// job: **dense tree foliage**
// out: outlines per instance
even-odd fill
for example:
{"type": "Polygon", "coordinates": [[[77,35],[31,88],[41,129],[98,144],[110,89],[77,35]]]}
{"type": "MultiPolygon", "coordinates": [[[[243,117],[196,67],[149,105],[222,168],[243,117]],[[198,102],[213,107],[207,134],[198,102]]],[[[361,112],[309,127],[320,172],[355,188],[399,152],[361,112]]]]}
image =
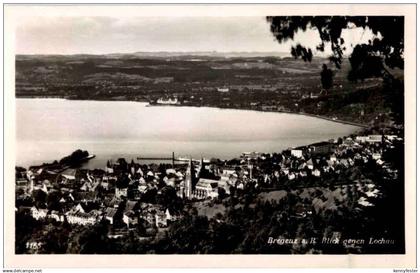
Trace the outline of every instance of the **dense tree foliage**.
{"type": "MultiPolygon", "coordinates": [[[[314,50],[323,52],[328,43],[331,49],[332,55],[328,58],[339,70],[342,66],[346,45],[342,35],[344,29],[361,28],[371,30],[374,36],[368,43],[361,43],[353,45],[353,49],[349,57],[351,68],[348,74],[348,80],[354,81],[377,77],[384,79],[384,96],[385,102],[390,107],[394,121],[399,124],[403,123],[404,118],[403,91],[403,81],[395,77],[389,70],[395,68],[404,69],[404,16],[270,16],[266,18],[270,25],[270,30],[278,42],[282,43],[294,38],[297,31],[305,31],[309,29],[314,29],[318,31],[321,42],[314,50]]],[[[296,58],[301,58],[305,61],[311,61],[313,56],[312,49],[299,44],[291,48],[291,54],[296,58]]],[[[321,80],[323,85],[325,80],[321,80]]]]}
{"type": "Polygon", "coordinates": [[[47,195],[44,191],[37,189],[32,192],[32,196],[34,200],[34,203],[37,208],[44,208],[46,207],[47,195]]]}
{"type": "Polygon", "coordinates": [[[323,68],[321,74],[321,83],[324,90],[328,90],[332,87],[333,83],[333,74],[332,70],[328,68],[326,64],[323,64],[323,68]]]}
{"type": "MultiPolygon", "coordinates": [[[[295,35],[299,30],[304,31],[308,29],[317,29],[321,42],[316,48],[317,51],[324,51],[327,43],[330,44],[332,55],[329,59],[340,69],[343,58],[343,53],[346,49],[344,40],[342,37],[342,30],[347,29],[360,27],[364,29],[371,29],[375,37],[366,44],[359,44],[354,47],[351,57],[351,62],[353,70],[366,70],[367,66],[372,66],[374,60],[384,59],[386,65],[392,68],[397,67],[402,69],[404,66],[404,17],[400,16],[274,16],[267,17],[271,31],[277,40],[281,43],[293,39],[295,35]]],[[[312,50],[301,45],[297,45],[296,47],[292,47],[292,56],[299,57],[306,61],[311,61],[313,55],[312,50]]],[[[384,67],[375,67],[375,74],[384,67]]],[[[373,73],[371,70],[366,72],[373,73]]]]}
{"type": "Polygon", "coordinates": [[[90,155],[89,154],[87,151],[83,151],[79,149],[79,150],[74,151],[72,154],[63,158],[59,161],[60,164],[70,166],[77,166],[83,160],[90,155]]]}

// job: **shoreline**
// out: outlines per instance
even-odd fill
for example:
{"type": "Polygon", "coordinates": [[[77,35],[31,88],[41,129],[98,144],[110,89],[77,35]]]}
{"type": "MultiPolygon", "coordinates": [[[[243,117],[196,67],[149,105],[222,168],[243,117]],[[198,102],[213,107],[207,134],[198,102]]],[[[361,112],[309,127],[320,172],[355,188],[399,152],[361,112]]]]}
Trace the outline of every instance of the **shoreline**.
{"type": "Polygon", "coordinates": [[[371,127],[367,124],[363,124],[355,122],[342,120],[338,119],[334,119],[329,117],[308,113],[299,112],[283,111],[272,111],[252,109],[242,108],[233,108],[213,106],[186,105],[174,105],[156,104],[152,104],[148,101],[140,100],[127,100],[129,99],[124,100],[104,99],[103,100],[99,99],[70,99],[63,97],[39,96],[23,96],[14,98],[18,99],[58,99],[72,101],[98,101],[102,102],[106,101],[115,102],[134,102],[147,103],[146,107],[167,107],[165,106],[174,107],[193,107],[200,108],[204,107],[216,109],[227,110],[237,110],[258,112],[277,113],[294,114],[316,118],[338,123],[348,125],[359,127],[365,129],[371,127]]]}
{"type": "MultiPolygon", "coordinates": [[[[357,134],[364,130],[362,129],[367,127],[367,126],[339,120],[334,120],[330,118],[304,113],[296,113],[284,111],[268,111],[251,109],[231,108],[225,108],[210,106],[179,105],[159,105],[152,104],[151,106],[148,102],[142,101],[138,101],[128,100],[124,102],[134,103],[138,102],[140,108],[147,107],[159,106],[163,107],[170,106],[184,107],[197,108],[220,109],[216,111],[226,110],[245,111],[249,111],[250,113],[263,112],[269,113],[288,114],[298,114],[302,116],[308,116],[308,117],[324,119],[324,120],[331,121],[341,124],[347,124],[358,128],[352,128],[353,133],[357,134]]],[[[297,145],[297,146],[287,146],[278,150],[267,151],[255,150],[256,152],[261,153],[276,153],[281,152],[290,148],[299,146],[307,146],[317,142],[317,141],[310,141],[312,142],[297,145]]],[[[225,161],[236,159],[239,159],[242,152],[244,152],[243,150],[238,153],[228,157],[221,156],[220,154],[213,157],[225,161]]],[[[38,97],[34,99],[48,100],[64,101],[70,99],[62,98],[38,97]]],[[[101,102],[101,100],[77,100],[82,102],[101,102]]],[[[30,164],[16,164],[16,166],[22,166],[24,167],[37,164],[32,163],[30,164]]],[[[75,149],[85,149],[90,150],[89,148],[83,147],[75,147],[75,149]]],[[[30,102],[30,101],[26,99],[33,99],[35,97],[24,98],[20,97],[19,99],[24,99],[30,102]]],[[[350,134],[347,134],[336,137],[342,137],[347,136],[350,134]]],[[[326,138],[318,140],[318,141],[327,140],[326,138]]],[[[105,100],[108,101],[119,102],[114,100],[105,100]]],[[[48,158],[47,160],[40,164],[48,162],[48,158]]],[[[93,150],[92,152],[96,153],[97,151],[93,150]]],[[[126,154],[122,157],[126,158],[126,154]]],[[[106,159],[113,159],[110,157],[106,159]]],[[[160,164],[163,161],[159,161],[160,164]]],[[[149,162],[145,164],[151,164],[149,162]]],[[[307,122],[311,122],[310,120],[307,122]]]]}
{"type": "Polygon", "coordinates": [[[326,120],[333,122],[350,125],[360,127],[365,129],[370,127],[370,126],[366,124],[362,124],[354,122],[337,119],[334,119],[329,117],[323,116],[307,113],[297,113],[291,112],[289,113],[304,115],[306,116],[318,118],[326,120]]]}

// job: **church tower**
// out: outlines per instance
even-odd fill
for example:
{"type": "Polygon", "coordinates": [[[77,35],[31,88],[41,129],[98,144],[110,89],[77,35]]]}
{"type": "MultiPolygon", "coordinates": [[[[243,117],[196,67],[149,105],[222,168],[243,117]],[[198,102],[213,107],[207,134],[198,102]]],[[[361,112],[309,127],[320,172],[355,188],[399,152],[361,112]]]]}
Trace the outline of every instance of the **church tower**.
{"type": "Polygon", "coordinates": [[[195,185],[194,186],[195,178],[195,172],[192,159],[190,158],[189,164],[187,169],[184,184],[185,190],[184,188],[185,194],[185,198],[190,199],[192,198],[192,193],[194,189],[193,189],[195,185]]]}
{"type": "Polygon", "coordinates": [[[29,192],[31,195],[34,189],[34,182],[33,178],[30,178],[30,183],[29,192]]]}
{"type": "Polygon", "coordinates": [[[205,172],[205,168],[204,161],[203,157],[201,157],[199,171],[199,175],[197,176],[201,177],[205,172]]]}

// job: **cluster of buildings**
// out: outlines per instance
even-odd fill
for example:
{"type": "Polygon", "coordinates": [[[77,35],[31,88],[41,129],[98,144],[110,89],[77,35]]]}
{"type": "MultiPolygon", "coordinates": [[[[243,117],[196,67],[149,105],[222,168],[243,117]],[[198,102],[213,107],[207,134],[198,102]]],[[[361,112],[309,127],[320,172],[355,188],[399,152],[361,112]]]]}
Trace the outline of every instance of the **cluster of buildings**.
{"type": "Polygon", "coordinates": [[[92,225],[103,220],[108,221],[110,225],[116,228],[126,227],[131,228],[141,225],[154,228],[164,228],[183,217],[183,206],[179,204],[217,198],[231,194],[231,190],[246,190],[249,185],[255,188],[270,188],[276,182],[280,187],[285,183],[291,184],[306,181],[308,177],[321,178],[330,174],[337,174],[353,166],[373,161],[391,174],[395,172],[384,160],[383,155],[387,148],[392,148],[396,141],[404,141],[395,135],[366,135],[348,137],[341,139],[322,142],[286,150],[279,154],[245,153],[233,164],[229,165],[223,161],[207,162],[190,159],[182,164],[173,164],[159,165],[155,164],[143,165],[134,162],[128,163],[122,158],[113,163],[109,161],[104,169],[87,170],[83,169],[68,169],[58,173],[43,166],[35,166],[27,169],[16,167],[16,211],[29,213],[35,220],[50,219],[76,225],[92,225]],[[264,167],[268,162],[271,167],[269,171],[264,167]]]}
{"type": "Polygon", "coordinates": [[[221,190],[225,193],[229,193],[229,187],[234,184],[236,173],[232,170],[222,170],[202,160],[198,163],[190,158],[187,164],[167,165],[164,169],[160,164],[142,165],[134,162],[128,163],[122,158],[113,163],[108,162],[104,169],[87,170],[83,169],[67,169],[60,172],[50,169],[48,165],[31,167],[27,170],[19,167],[16,168],[16,211],[29,213],[35,220],[50,219],[77,225],[92,225],[106,219],[114,227],[126,226],[130,228],[141,224],[147,227],[165,228],[172,222],[178,220],[182,217],[182,206],[172,206],[172,200],[165,200],[165,198],[194,200],[213,199],[218,197],[221,190]],[[220,176],[215,175],[220,171],[220,176]]]}
{"type": "Polygon", "coordinates": [[[396,141],[402,142],[403,139],[394,135],[367,135],[359,136],[347,137],[343,139],[326,141],[317,143],[307,146],[299,147],[287,150],[275,157],[268,158],[268,160],[275,161],[278,166],[273,172],[264,174],[264,183],[271,184],[274,180],[281,184],[287,182],[289,185],[306,179],[310,177],[322,179],[324,177],[334,175],[338,175],[344,171],[354,166],[361,166],[369,162],[373,162],[382,168],[392,176],[396,176],[396,170],[393,170],[383,157],[384,152],[388,149],[393,148],[396,141]]]}

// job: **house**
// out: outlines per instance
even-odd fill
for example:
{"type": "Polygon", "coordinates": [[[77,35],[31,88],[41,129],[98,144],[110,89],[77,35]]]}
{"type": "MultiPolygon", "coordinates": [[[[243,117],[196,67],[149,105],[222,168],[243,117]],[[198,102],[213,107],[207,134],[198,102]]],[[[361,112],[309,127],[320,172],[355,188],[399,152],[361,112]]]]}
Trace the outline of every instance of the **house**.
{"type": "Polygon", "coordinates": [[[71,194],[75,202],[78,203],[82,202],[84,203],[89,202],[93,202],[97,200],[95,192],[82,192],[78,191],[80,192],[72,192],[71,194]]]}
{"type": "Polygon", "coordinates": [[[163,180],[167,186],[170,186],[175,188],[176,184],[176,177],[173,173],[173,175],[165,176],[163,180]]]}
{"type": "Polygon", "coordinates": [[[385,162],[380,159],[379,159],[375,161],[377,162],[376,163],[379,165],[383,165],[385,162]]]}
{"type": "Polygon", "coordinates": [[[169,222],[173,222],[178,220],[181,218],[181,214],[177,211],[171,208],[167,208],[164,210],[161,208],[160,208],[155,211],[155,220],[154,220],[156,227],[161,228],[167,227],[169,223],[169,222]]]}
{"type": "Polygon", "coordinates": [[[124,174],[123,174],[119,176],[115,184],[115,195],[117,198],[126,197],[127,197],[128,193],[129,184],[131,181],[131,180],[128,175],[124,174]]]}
{"type": "Polygon", "coordinates": [[[377,160],[381,158],[381,154],[379,153],[373,153],[372,155],[372,159],[377,160]]]}
{"type": "Polygon", "coordinates": [[[97,210],[93,210],[88,213],[83,213],[85,212],[75,210],[71,210],[66,213],[66,218],[68,222],[68,223],[72,224],[83,225],[93,225],[99,221],[101,213],[97,210]]]}
{"type": "Polygon", "coordinates": [[[316,169],[315,168],[312,172],[312,175],[318,177],[322,174],[321,173],[320,170],[316,169]]]}
{"type": "Polygon", "coordinates": [[[152,226],[156,225],[156,220],[155,213],[154,211],[146,210],[140,212],[140,219],[142,219],[152,226]]]}
{"type": "Polygon", "coordinates": [[[397,135],[385,135],[385,138],[391,141],[392,141],[396,139],[397,139],[397,135]]]}
{"type": "Polygon", "coordinates": [[[169,221],[173,222],[179,220],[181,218],[181,214],[179,212],[169,208],[168,207],[165,211],[165,213],[167,221],[169,221]]]}
{"type": "Polygon", "coordinates": [[[114,173],[114,169],[111,167],[106,166],[105,168],[105,172],[108,174],[113,174],[114,173]]]}
{"type": "Polygon", "coordinates": [[[168,227],[167,216],[164,211],[160,211],[160,210],[156,212],[155,217],[155,223],[156,227],[161,228],[168,227]]]}
{"type": "Polygon", "coordinates": [[[366,142],[371,143],[381,143],[383,139],[382,135],[368,135],[368,137],[366,141],[366,142]]]}
{"type": "Polygon", "coordinates": [[[110,183],[107,181],[101,181],[100,184],[101,187],[106,191],[110,190],[110,183]]]}
{"type": "Polygon", "coordinates": [[[372,206],[374,205],[368,201],[367,198],[366,198],[362,196],[362,197],[359,198],[358,203],[360,205],[365,207],[372,206]]]}
{"type": "Polygon", "coordinates": [[[127,226],[128,227],[134,226],[138,224],[139,212],[139,206],[138,202],[134,201],[127,201],[126,204],[125,208],[123,212],[123,221],[127,226]]]}
{"type": "Polygon", "coordinates": [[[97,203],[93,202],[80,202],[72,209],[75,211],[79,211],[85,213],[87,213],[93,210],[98,209],[99,209],[99,205],[97,203]]]}
{"type": "Polygon", "coordinates": [[[117,212],[118,212],[117,208],[112,207],[108,207],[105,211],[105,219],[109,221],[112,226],[114,224],[117,217],[117,212]]]}
{"type": "Polygon", "coordinates": [[[310,206],[301,204],[299,202],[294,208],[294,216],[300,218],[304,218],[308,215],[310,215],[312,214],[312,210],[310,206]]]}
{"type": "Polygon", "coordinates": [[[258,152],[254,152],[256,151],[252,152],[243,152],[241,156],[241,158],[242,158],[246,160],[257,159],[262,155],[258,152]]]}
{"type": "Polygon", "coordinates": [[[306,177],[307,176],[307,172],[305,170],[301,170],[299,173],[300,176],[302,177],[306,177]]]}
{"type": "Polygon", "coordinates": [[[179,171],[177,171],[176,173],[176,177],[177,176],[179,180],[184,180],[184,175],[179,171]]]}
{"type": "Polygon", "coordinates": [[[110,231],[109,231],[107,235],[108,238],[112,239],[116,239],[120,238],[125,237],[129,234],[129,230],[125,229],[114,229],[110,231]]]}
{"type": "Polygon", "coordinates": [[[144,177],[140,177],[138,181],[139,181],[139,185],[147,185],[147,183],[144,177]]]}
{"type": "Polygon", "coordinates": [[[67,169],[60,174],[61,182],[65,184],[72,183],[74,183],[76,181],[76,177],[77,169],[67,169]]]}
{"type": "Polygon", "coordinates": [[[37,220],[46,218],[48,211],[47,209],[38,209],[38,208],[34,206],[32,207],[31,208],[31,216],[35,219],[37,220]]]}
{"type": "Polygon", "coordinates": [[[277,111],[277,105],[262,105],[261,108],[263,111],[277,111]]]}
{"type": "Polygon", "coordinates": [[[166,175],[172,174],[176,174],[176,170],[172,168],[168,168],[170,169],[166,169],[166,175]]]}
{"type": "Polygon", "coordinates": [[[153,211],[155,213],[153,214],[149,212],[149,214],[148,212],[146,219],[144,214],[142,217],[141,217],[151,224],[155,224],[156,227],[160,228],[164,228],[168,226],[168,222],[173,222],[178,220],[181,218],[181,214],[178,212],[170,208],[165,209],[167,210],[158,209],[153,211]],[[154,219],[151,219],[152,214],[154,217],[154,219]]]}
{"type": "Polygon", "coordinates": [[[315,99],[319,97],[320,96],[313,94],[311,91],[310,96],[310,98],[313,99],[315,99]]]}
{"type": "Polygon", "coordinates": [[[365,156],[362,156],[363,162],[366,163],[370,160],[365,156]]]}
{"type": "Polygon", "coordinates": [[[231,182],[229,178],[230,177],[223,176],[222,175],[218,181],[218,188],[220,188],[224,190],[226,194],[230,194],[230,190],[231,182]]]}
{"type": "Polygon", "coordinates": [[[23,178],[17,178],[16,181],[16,190],[21,189],[25,191],[28,189],[29,181],[27,179],[23,178]]]}
{"type": "Polygon", "coordinates": [[[339,163],[346,168],[348,168],[350,164],[349,163],[347,159],[340,159],[339,163]]]}
{"type": "Polygon", "coordinates": [[[313,158],[309,159],[306,163],[307,168],[311,170],[313,170],[314,166],[314,164],[312,160],[312,159],[313,158]]]}
{"type": "Polygon", "coordinates": [[[326,162],[328,166],[329,167],[333,167],[336,163],[336,161],[330,160],[326,160],[326,162]]]}
{"type": "Polygon", "coordinates": [[[224,87],[222,88],[217,88],[217,91],[222,93],[226,93],[229,92],[229,88],[224,87]]]}
{"type": "Polygon", "coordinates": [[[236,172],[235,168],[225,168],[222,170],[222,174],[220,175],[225,176],[227,176],[228,177],[232,175],[236,174],[236,172]]]}
{"type": "Polygon", "coordinates": [[[143,194],[147,192],[148,188],[148,186],[146,185],[139,185],[138,188],[139,192],[143,194]]]}
{"type": "Polygon", "coordinates": [[[285,167],[282,167],[281,170],[282,171],[284,175],[288,175],[289,173],[289,168],[285,167]]]}
{"type": "Polygon", "coordinates": [[[120,188],[116,187],[115,190],[115,196],[118,198],[127,197],[128,193],[128,188],[120,188]]]}
{"type": "Polygon", "coordinates": [[[335,171],[337,167],[333,166],[324,166],[323,168],[324,172],[334,172],[335,171]]]}
{"type": "Polygon", "coordinates": [[[327,154],[333,152],[334,148],[334,143],[324,141],[322,142],[321,142],[310,145],[310,150],[311,154],[327,154]]]}
{"type": "Polygon", "coordinates": [[[299,149],[292,149],[291,151],[291,155],[297,158],[301,158],[303,155],[303,151],[299,149]]]}
{"type": "Polygon", "coordinates": [[[137,212],[131,210],[123,213],[123,221],[127,226],[128,228],[133,226],[138,225],[139,216],[137,212]]]}
{"type": "Polygon", "coordinates": [[[218,181],[216,180],[200,178],[195,186],[195,188],[193,192],[193,197],[199,199],[204,199],[209,198],[213,199],[218,197],[218,181]]]}
{"type": "Polygon", "coordinates": [[[356,136],[356,139],[355,137],[356,142],[360,143],[364,143],[368,141],[367,140],[370,138],[367,136],[356,136]]]}
{"type": "Polygon", "coordinates": [[[57,211],[53,210],[46,216],[49,218],[56,220],[58,222],[64,222],[64,215],[57,211]]]}
{"type": "Polygon", "coordinates": [[[271,181],[270,175],[269,174],[265,174],[264,177],[264,181],[263,179],[264,183],[270,183],[271,181]]]}
{"type": "Polygon", "coordinates": [[[118,178],[114,175],[106,174],[108,175],[103,175],[102,177],[102,181],[105,182],[107,182],[116,183],[117,179],[118,178]]]}
{"type": "Polygon", "coordinates": [[[111,198],[106,199],[104,203],[108,207],[118,208],[122,202],[121,199],[117,198],[114,196],[111,198]]]}
{"type": "Polygon", "coordinates": [[[83,185],[80,188],[81,191],[93,191],[95,190],[97,186],[99,186],[100,183],[99,182],[95,182],[85,181],[83,185]]]}
{"type": "Polygon", "coordinates": [[[241,182],[235,187],[238,189],[243,190],[244,188],[244,184],[245,183],[241,182]]]}
{"type": "Polygon", "coordinates": [[[32,190],[39,190],[44,191],[47,195],[49,191],[52,187],[51,183],[47,180],[43,180],[41,184],[38,184],[33,186],[31,185],[32,190]]]}
{"type": "Polygon", "coordinates": [[[306,167],[306,163],[305,162],[301,163],[298,167],[298,170],[302,170],[306,167]]]}
{"type": "Polygon", "coordinates": [[[343,141],[343,145],[344,144],[348,146],[353,146],[355,143],[352,138],[348,137],[343,141]]]}
{"type": "MultiPolygon", "coordinates": [[[[160,226],[165,225],[166,227],[166,220],[167,214],[166,216],[164,208],[158,205],[147,203],[143,203],[139,204],[139,220],[141,220],[147,223],[151,226],[158,226],[158,225],[156,221],[161,222],[160,226]]],[[[172,216],[172,212],[171,210],[171,214],[172,216]]]]}
{"type": "Polygon", "coordinates": [[[137,211],[139,208],[139,203],[136,201],[127,201],[124,209],[124,212],[133,211],[137,211]]]}
{"type": "Polygon", "coordinates": [[[62,197],[60,198],[59,203],[61,208],[66,210],[72,208],[74,204],[74,198],[71,193],[63,193],[62,197]]]}

